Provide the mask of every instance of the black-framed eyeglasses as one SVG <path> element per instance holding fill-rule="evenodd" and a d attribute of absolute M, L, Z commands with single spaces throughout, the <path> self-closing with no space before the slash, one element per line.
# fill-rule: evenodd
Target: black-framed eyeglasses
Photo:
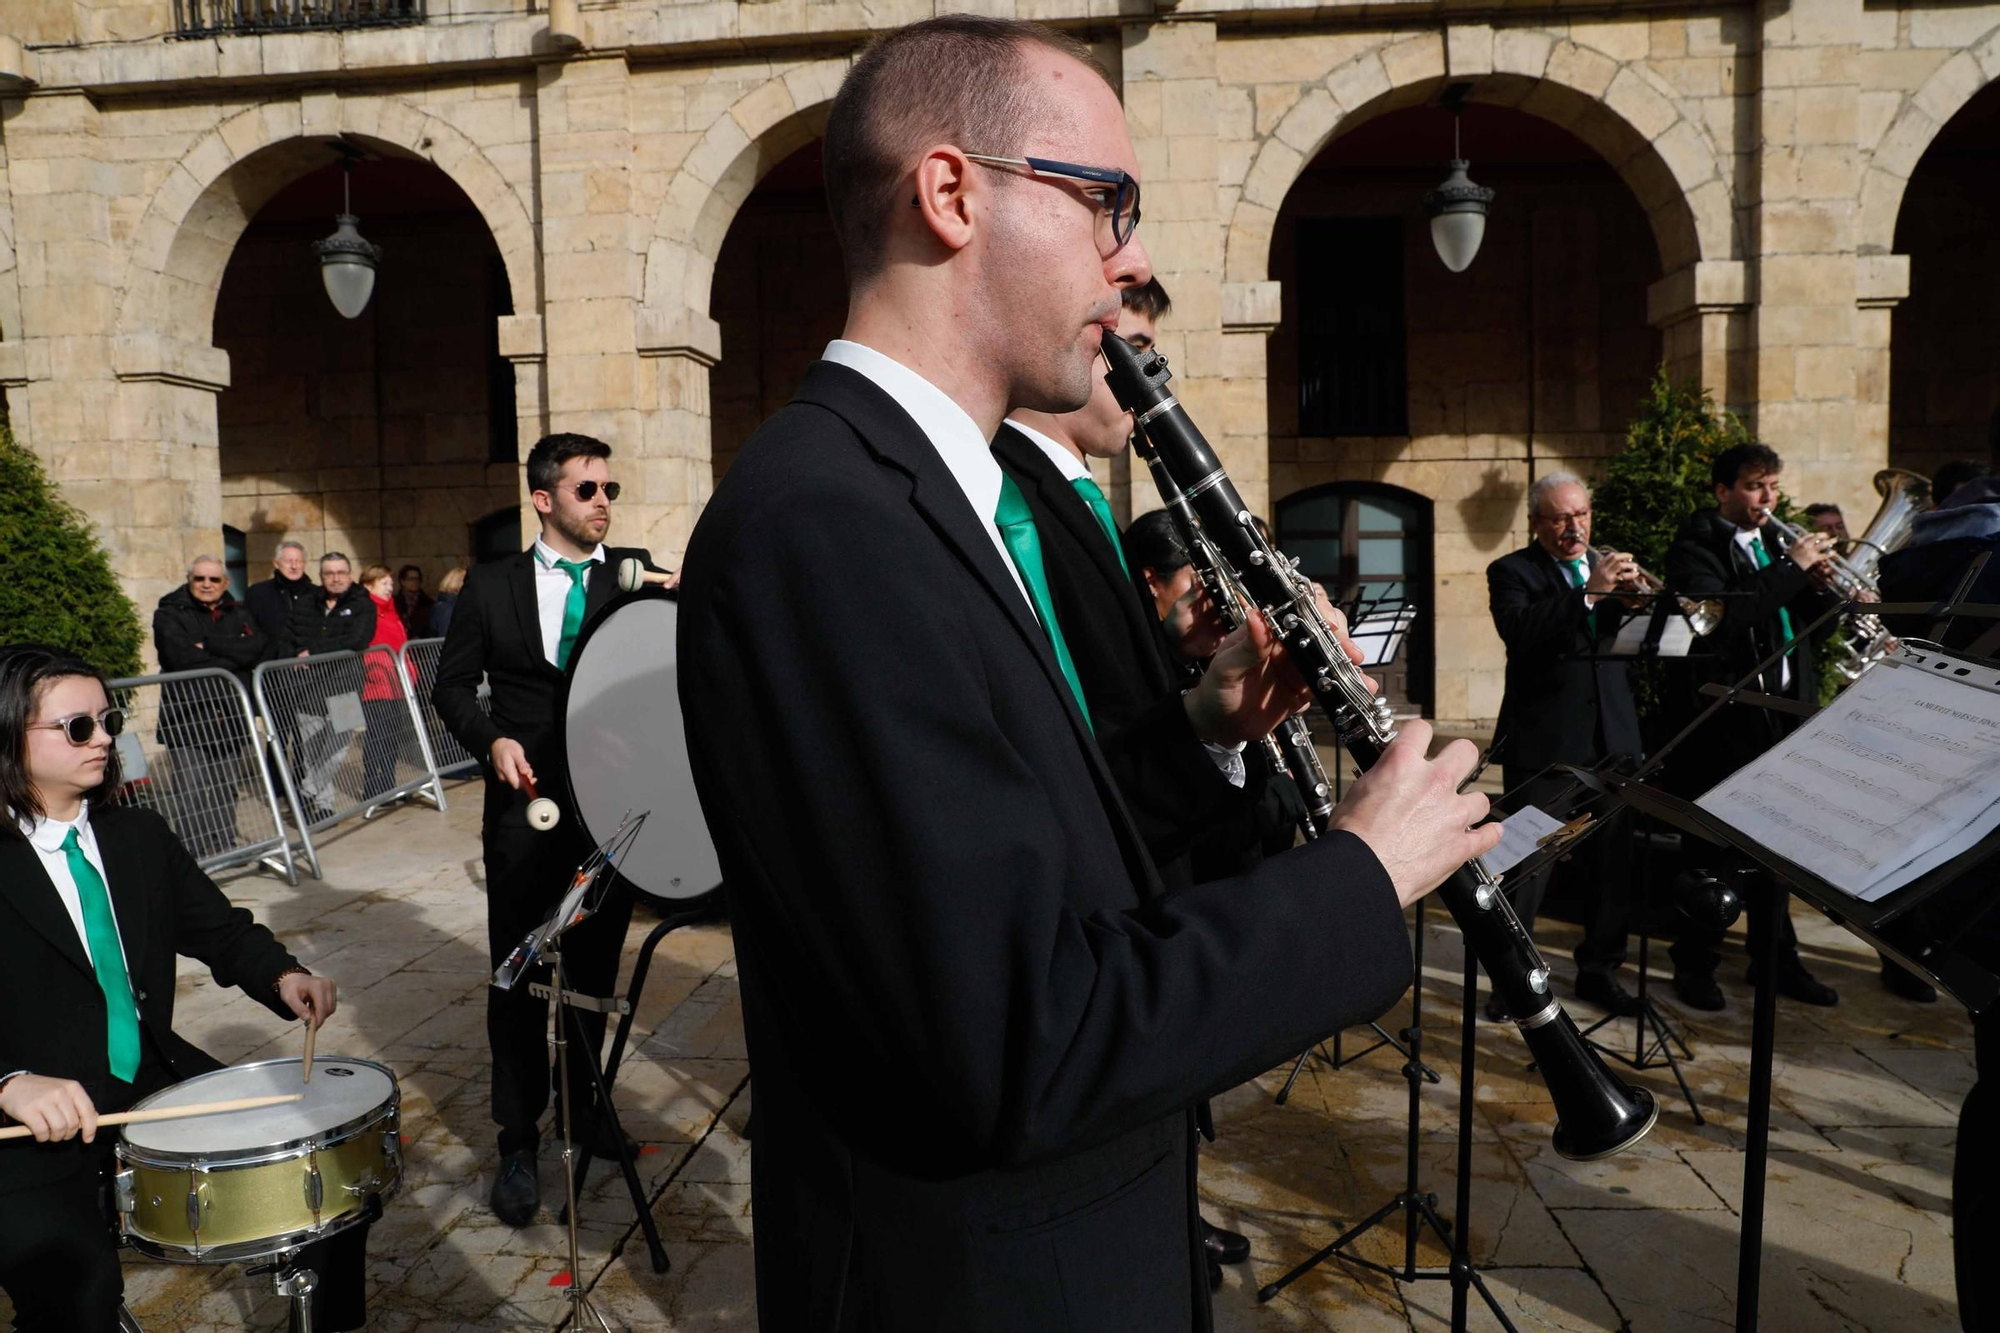
<path fill-rule="evenodd" d="M 31 724 L 29 729 L 54 729 L 63 731 L 70 745 L 80 747 L 90 744 L 100 725 L 107 737 L 114 738 L 122 732 L 125 721 L 125 711 L 113 706 L 97 716 L 86 713 L 70 715 L 44 723 Z"/>
<path fill-rule="evenodd" d="M 1039 178 L 1067 181 L 1085 186 L 1087 194 L 1094 193 L 1102 215 L 1108 219 L 1112 244 L 1107 251 L 1100 242 L 1100 250 L 1107 259 L 1129 242 L 1140 221 L 1140 187 L 1137 180 L 1121 169 L 1094 167 L 1035 157 L 1010 157 L 966 152 L 967 159 L 985 166 L 1021 170 Z"/>
<path fill-rule="evenodd" d="M 585 480 L 574 485 L 573 490 L 577 500 L 584 502 L 590 502 L 597 494 L 600 484 L 594 480 Z M 612 502 L 618 501 L 621 491 L 621 484 L 615 481 L 608 481 L 601 484 L 606 500 Z"/>

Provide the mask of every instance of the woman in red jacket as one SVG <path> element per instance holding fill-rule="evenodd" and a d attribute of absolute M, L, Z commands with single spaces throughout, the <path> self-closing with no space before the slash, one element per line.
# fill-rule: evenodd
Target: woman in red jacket
<path fill-rule="evenodd" d="M 394 653 L 407 642 L 406 629 L 394 607 L 395 581 L 393 573 L 384 565 L 374 564 L 363 570 L 360 582 L 376 606 L 375 630 L 364 664 L 362 700 L 366 726 L 363 799 L 371 801 L 395 787 L 399 755 L 409 734 L 409 715 L 395 667 Z"/>

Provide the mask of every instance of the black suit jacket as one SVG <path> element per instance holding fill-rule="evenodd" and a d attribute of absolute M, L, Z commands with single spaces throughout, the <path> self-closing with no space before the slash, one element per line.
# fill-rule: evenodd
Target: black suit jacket
<path fill-rule="evenodd" d="M 1531 544 L 1488 565 L 1489 611 L 1507 652 L 1504 695 L 1496 728 L 1496 754 L 1512 784 L 1553 763 L 1591 764 L 1618 752 L 1638 756 L 1642 741 L 1626 663 L 1589 660 L 1589 654 L 1609 651 L 1626 609 L 1616 598 L 1599 599 L 1594 616 L 1581 589 L 1572 586 L 1565 570 L 1538 543 Z"/>
<path fill-rule="evenodd" d="M 1187 854 L 1195 843 L 1227 826 L 1249 844 L 1257 838 L 1252 822 L 1257 788 L 1236 789 L 1224 778 L 1194 732 L 1181 699 L 1183 682 L 1165 655 L 1154 609 L 1126 574 L 1101 525 L 1069 481 L 1029 438 L 1004 423 L 993 443 L 993 453 L 1027 498 L 1042 542 L 1051 597 L 1087 701 L 1097 741 L 1169 890 L 1191 883 Z M 1264 770 L 1254 769 L 1259 789 Z"/>
<path fill-rule="evenodd" d="M 492 742 L 505 736 L 522 744 L 542 793 L 561 800 L 566 763 L 555 708 L 556 690 L 564 674 L 546 659 L 534 581 L 533 548 L 471 569 L 458 596 L 440 657 L 432 699 L 445 726 L 491 777 L 489 753 Z M 649 569 L 656 569 L 644 548 L 606 547 L 606 558 L 586 573 L 586 623 L 618 596 L 617 573 L 621 561 L 636 557 Z M 476 694 L 483 674 L 490 687 L 490 714 L 480 708 Z M 524 811 L 527 797 L 521 792 L 518 803 Z"/>
<path fill-rule="evenodd" d="M 1161 895 L 1151 861 L 1031 611 L 953 476 L 906 412 L 861 374 L 820 362 L 794 399 L 748 441 L 695 529 L 680 601 L 680 690 L 696 786 L 729 885 L 757 1107 L 753 1170 L 760 1325 L 771 1330 L 1033 1330 L 1206 1327 L 1206 1284 L 1195 1246 L 1187 1106 L 1392 1003 L 1411 975 L 1403 916 L 1382 867 L 1356 838 L 1336 834 L 1239 878 Z"/>
<path fill-rule="evenodd" d="M 1741 594 L 1722 598 L 1724 615 L 1714 634 L 1695 641 L 1693 668 L 1694 683 L 1739 680 L 1784 641 L 1779 611 L 1786 610 L 1798 635 L 1838 599 L 1787 558 L 1779 534 L 1766 524 L 1758 534 L 1771 560 L 1762 570 L 1735 540 L 1738 529 L 1715 509 L 1702 509 L 1684 521 L 1668 554 L 1665 578 L 1680 595 L 1698 598 L 1721 592 Z M 1780 714 L 1750 705 L 1730 705 L 1681 751 L 1679 787 L 1704 790 L 1759 755 L 1795 724 Z M 1817 702 L 1816 643 L 1839 626 L 1837 620 L 1796 644 L 1790 654 L 1791 680 L 1785 692 L 1802 701 Z M 1780 674 L 1775 665 L 1764 677 L 1765 692 L 1780 693 Z M 1689 693 L 1689 702 L 1697 712 L 1711 703 L 1707 697 Z"/>
<path fill-rule="evenodd" d="M 247 910 L 232 906 L 157 814 L 140 808 L 103 805 L 90 813 L 147 1043 L 165 1064 L 169 1083 L 218 1068 L 220 1064 L 172 1031 L 178 955 L 206 962 L 219 986 L 234 985 L 287 1021 L 297 1021 L 276 995 L 275 981 L 297 961 Z M 10 943 L 7 966 L 0 969 L 0 1075 L 17 1069 L 80 1082 L 97 1106 L 111 1110 L 158 1089 L 117 1083 L 108 1070 L 104 1000 L 86 951 L 36 851 L 26 839 L 0 832 L 0 932 Z M 95 1160 L 79 1139 L 57 1144 L 11 1141 L 0 1143 L 0 1195 L 94 1168 Z"/>

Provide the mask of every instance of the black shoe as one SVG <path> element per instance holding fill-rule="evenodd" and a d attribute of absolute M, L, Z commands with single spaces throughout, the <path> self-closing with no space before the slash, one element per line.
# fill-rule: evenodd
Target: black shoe
<path fill-rule="evenodd" d="M 532 1221 L 540 1207 L 540 1190 L 535 1149 L 529 1148 L 506 1154 L 502 1159 L 500 1169 L 491 1191 L 490 1205 L 495 1215 L 505 1224 L 517 1228 L 524 1227 Z"/>
<path fill-rule="evenodd" d="M 1796 957 L 1778 964 L 1777 990 L 1780 995 L 1811 1006 L 1828 1007 L 1837 1005 L 1839 996 L 1833 988 L 1821 982 Z M 1756 984 L 1756 971 L 1753 966 L 1747 978 L 1754 988 Z"/>
<path fill-rule="evenodd" d="M 1506 1007 L 1500 996 L 1496 992 L 1489 995 L 1484 1007 L 1483 1012 L 1486 1019 L 1490 1021 L 1501 1022 L 1507 1021 L 1509 1017 Z"/>
<path fill-rule="evenodd" d="M 1719 1011 L 1725 1008 L 1726 1002 L 1723 993 L 1712 972 L 1690 973 L 1676 972 L 1672 979 L 1672 985 L 1680 1001 L 1689 1008 L 1704 1011 Z"/>
<path fill-rule="evenodd" d="M 1631 1017 L 1640 1014 L 1641 1004 L 1637 997 L 1627 992 L 1614 974 L 1599 972 L 1579 972 L 1575 984 L 1575 993 L 1578 998 L 1604 1009 L 1618 1017 Z"/>
<path fill-rule="evenodd" d="M 1251 1246 L 1247 1238 L 1239 1233 L 1217 1227 L 1201 1218 L 1203 1233 L 1203 1247 L 1211 1261 L 1220 1264 L 1237 1264 L 1248 1260 Z"/>
<path fill-rule="evenodd" d="M 1206 1259 L 1206 1263 L 1209 1288 L 1212 1293 L 1219 1291 L 1223 1280 L 1222 1268 L 1212 1257 Z"/>
<path fill-rule="evenodd" d="M 1916 1003 L 1927 1004 L 1936 1002 L 1938 995 L 1936 988 L 1917 974 L 1885 958 L 1882 963 L 1881 976 L 1882 984 L 1893 994 Z"/>

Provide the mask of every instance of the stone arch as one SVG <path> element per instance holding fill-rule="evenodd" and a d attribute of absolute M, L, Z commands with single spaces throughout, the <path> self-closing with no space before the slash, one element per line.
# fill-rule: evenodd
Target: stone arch
<path fill-rule="evenodd" d="M 672 178 L 656 219 L 644 269 L 643 300 L 648 311 L 691 312 L 707 318 L 715 262 L 736 212 L 767 171 L 823 133 L 827 115 L 849 61 L 839 57 L 800 64 L 744 95 L 712 123 Z"/>
<path fill-rule="evenodd" d="M 1474 81 L 1471 101 L 1513 106 L 1563 127 L 1598 152 L 1631 189 L 1651 220 L 1664 272 L 1671 273 L 1699 261 L 1734 258 L 1739 248 L 1732 196 L 1715 143 L 1698 121 L 1683 114 L 1671 88 L 1649 71 L 1582 45 L 1523 29 L 1493 34 L 1490 70 L 1448 68 L 1443 37 L 1433 32 L 1355 55 L 1312 88 L 1285 114 L 1257 152 L 1231 217 L 1225 255 L 1225 280 L 1236 284 L 1266 280 L 1273 227 L 1286 195 L 1305 168 L 1338 132 L 1382 113 L 1429 102 L 1451 81 Z M 1453 37 L 1453 60 L 1462 59 L 1459 42 Z"/>
<path fill-rule="evenodd" d="M 121 338 L 156 334 L 206 347 L 221 281 L 238 237 L 264 203 L 300 173 L 296 156 L 266 150 L 343 136 L 385 152 L 426 160 L 446 174 L 470 198 L 493 237 L 505 265 L 517 312 L 541 309 L 536 229 L 519 195 L 473 140 L 452 125 L 402 98 L 335 98 L 322 95 L 301 100 L 267 102 L 237 113 L 210 132 L 185 153 L 156 192 L 135 235 L 118 327 Z"/>
<path fill-rule="evenodd" d="M 1946 124 L 1993 80 L 2000 79 L 2000 27 L 1995 27 L 1977 42 L 1949 58 L 1911 95 L 1873 148 L 1862 188 L 1858 251 L 1862 254 L 1887 254 L 1893 252 L 1896 227 L 1908 183 L 1927 149 Z"/>

